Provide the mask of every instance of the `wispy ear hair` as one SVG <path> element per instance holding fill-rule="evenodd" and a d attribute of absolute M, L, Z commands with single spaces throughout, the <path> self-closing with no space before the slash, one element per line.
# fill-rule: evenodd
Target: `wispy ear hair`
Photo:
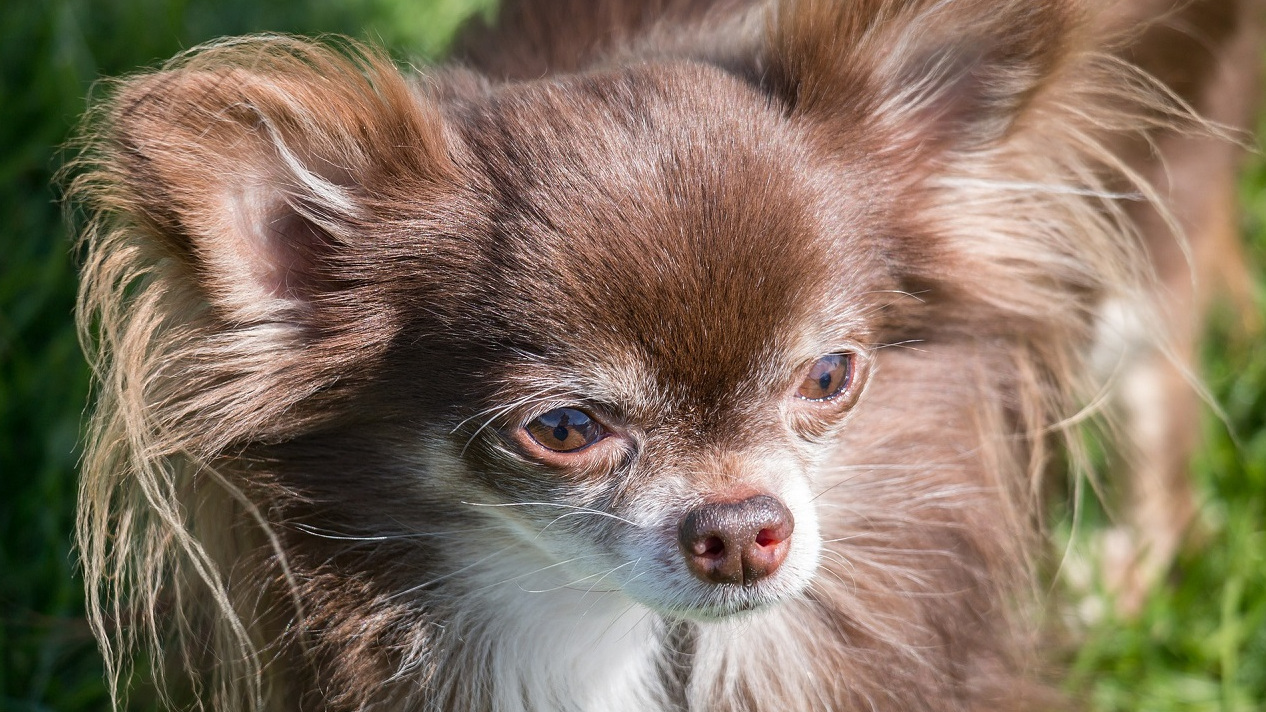
<path fill-rule="evenodd" d="M 78 528 L 92 626 L 102 642 L 115 700 L 124 690 L 133 653 L 148 648 L 156 674 L 163 674 L 162 640 L 175 640 L 187 667 L 209 663 L 188 652 L 202 650 L 214 660 L 215 708 L 262 706 L 262 642 L 250 633 L 251 605 L 231 596 L 226 577 L 240 550 L 269 550 L 269 531 L 248 497 L 216 472 L 216 458 L 238 442 L 279 438 L 319 410 L 294 408 L 348 386 L 394 334 L 390 314 L 367 293 L 375 286 L 367 250 L 381 249 L 374 226 L 393 198 L 439 199 L 457 180 L 441 118 L 431 102 L 382 55 L 347 41 L 315 43 L 279 35 L 229 40 L 193 49 L 156 71 L 121 80 L 89 119 L 69 196 L 88 211 L 78 323 L 96 377 L 96 403 L 84 456 Z M 165 616 L 160 608 L 190 605 L 202 612 Z"/>

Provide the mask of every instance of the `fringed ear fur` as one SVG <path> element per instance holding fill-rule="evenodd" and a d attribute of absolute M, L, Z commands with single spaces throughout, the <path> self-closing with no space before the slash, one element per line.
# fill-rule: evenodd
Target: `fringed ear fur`
<path fill-rule="evenodd" d="M 427 238 L 442 229 L 440 215 L 460 180 L 439 110 L 385 58 L 363 48 L 269 36 L 230 40 L 194 50 L 157 72 L 128 79 L 92 118 L 72 192 L 92 215 L 85 233 L 79 323 L 96 368 L 120 393 L 109 396 L 153 422 L 155 432 L 196 438 L 197 442 L 172 442 L 171 449 L 213 455 L 234 442 L 272 438 L 326 412 L 312 396 L 336 398 L 375 372 L 365 364 L 384 352 L 401 326 L 393 299 L 384 294 L 394 266 L 406 269 L 422 264 Z M 312 399 L 306 416 L 294 407 Z"/>
<path fill-rule="evenodd" d="M 101 640 L 115 703 L 124 690 L 133 654 L 148 647 L 156 676 L 181 663 L 192 678 L 210 683 L 205 693 L 214 709 L 265 709 L 264 653 L 258 637 L 260 590 L 233 590 L 227 582 L 252 566 L 242 551 L 260 550 L 285 572 L 286 556 L 242 482 L 222 473 L 223 453 L 250 443 L 282 441 L 329 416 L 322 399 L 337 399 L 373 377 L 366 363 L 387 348 L 396 328 L 376 270 L 424 252 L 419 245 L 433 231 L 415 224 L 433 216 L 457 180 L 439 112 L 384 57 L 359 47 L 320 44 L 287 37 L 253 37 L 197 48 L 159 71 L 125 80 L 90 118 L 71 191 L 90 216 L 82 242 L 84 266 L 76 319 L 97 379 L 96 401 L 85 448 L 78 525 L 92 625 Z M 157 612 L 171 600 L 184 606 L 172 616 Z M 165 656 L 160 640 L 182 653 Z"/>
<path fill-rule="evenodd" d="M 210 303 L 232 324 L 301 322 L 313 303 L 344 278 L 329 266 L 358 239 L 355 226 L 366 221 L 364 197 L 386 192 L 424 199 L 450 178 L 453 168 L 447 156 L 440 117 L 385 58 L 357 49 L 342 50 L 286 38 L 230 41 L 177 61 L 164 71 L 129 81 L 116 99 L 106 134 L 114 141 L 118 182 L 126 196 L 125 210 L 192 266 Z"/>
<path fill-rule="evenodd" d="M 1053 0 L 852 0 L 794 0 L 777 4 L 769 29 L 765 78 L 771 92 L 783 99 L 792 115 L 829 120 L 831 124 L 883 132 L 885 146 L 961 150 L 987 145 L 1003 136 L 1041 80 L 1058 66 L 1071 22 L 1075 22 L 1075 3 Z"/>

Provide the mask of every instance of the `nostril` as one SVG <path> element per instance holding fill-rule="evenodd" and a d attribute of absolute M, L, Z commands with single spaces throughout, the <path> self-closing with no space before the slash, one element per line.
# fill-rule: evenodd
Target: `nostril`
<path fill-rule="evenodd" d="M 724 557 L 726 548 L 723 540 L 717 536 L 709 536 L 702 539 L 697 540 L 692 547 L 693 553 L 696 555 L 711 559 L 718 559 Z"/>
<path fill-rule="evenodd" d="M 785 540 L 785 536 L 781 536 L 771 529 L 765 528 L 758 533 L 756 539 L 756 544 L 763 548 L 767 548 L 775 546 Z"/>

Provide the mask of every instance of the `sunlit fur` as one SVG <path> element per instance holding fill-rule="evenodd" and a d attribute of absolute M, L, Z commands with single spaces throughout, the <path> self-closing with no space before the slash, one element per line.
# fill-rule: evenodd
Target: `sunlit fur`
<path fill-rule="evenodd" d="M 1098 4 L 1059 0 L 787 0 L 783 2 L 523 2 L 507 2 L 500 31 L 471 26 L 457 46 L 465 63 L 408 76 L 369 49 L 269 36 L 214 42 L 115 85 L 93 114 L 71 194 L 88 214 L 78 321 L 97 381 L 80 494 L 79 535 L 90 613 L 118 700 L 127 688 L 137 654 L 214 710 L 1025 710 L 1060 704 L 1036 671 L 1033 570 L 1040 553 L 1043 476 L 1060 450 L 1076 464 L 1074 427 L 1101 402 L 1088 363 L 1099 312 L 1111 298 L 1144 304 L 1149 271 L 1128 206 L 1157 197 L 1116 143 L 1173 126 L 1204 130 L 1164 88 L 1121 59 Z M 780 497 L 797 519 L 790 557 L 774 575 L 749 588 L 704 585 L 685 569 L 675 541 L 677 522 L 700 501 L 754 490 Z M 532 461 L 505 434 L 551 408 L 589 407 L 617 433 L 563 468 Z M 867 367 L 854 404 L 806 404 L 793 396 L 808 364 L 837 351 L 854 353 Z"/>

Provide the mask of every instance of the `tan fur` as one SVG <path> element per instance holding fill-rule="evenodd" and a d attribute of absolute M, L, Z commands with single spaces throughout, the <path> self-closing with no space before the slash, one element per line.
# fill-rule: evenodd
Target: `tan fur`
<path fill-rule="evenodd" d="M 136 652 L 193 681 L 195 695 L 212 709 L 1014 710 L 1059 706 L 1035 670 L 1032 566 L 1041 553 L 1041 481 L 1057 448 L 1077 459 L 1075 428 L 1097 395 L 1088 360 L 1105 303 L 1146 301 L 1150 271 L 1136 203 L 1169 214 L 1146 163 L 1122 147 L 1148 132 L 1207 129 L 1143 73 L 1111 54 L 1122 42 L 1094 8 L 1069 0 L 786 0 L 782 2 L 520 2 L 507 2 L 500 30 L 472 27 L 457 45 L 465 64 L 412 79 L 364 48 L 269 36 L 216 42 L 121 83 L 96 114 L 73 193 L 91 213 L 78 320 L 98 379 L 78 520 L 92 619 L 121 695 Z M 703 585 L 684 569 L 674 532 L 699 502 L 754 491 L 785 500 L 797 523 L 787 564 L 754 586 Z M 612 436 L 577 456 L 532 457 L 514 438 L 530 419 L 560 407 L 585 408 Z M 826 353 L 853 353 L 858 379 L 846 402 L 807 405 L 793 396 L 805 366 Z"/>

